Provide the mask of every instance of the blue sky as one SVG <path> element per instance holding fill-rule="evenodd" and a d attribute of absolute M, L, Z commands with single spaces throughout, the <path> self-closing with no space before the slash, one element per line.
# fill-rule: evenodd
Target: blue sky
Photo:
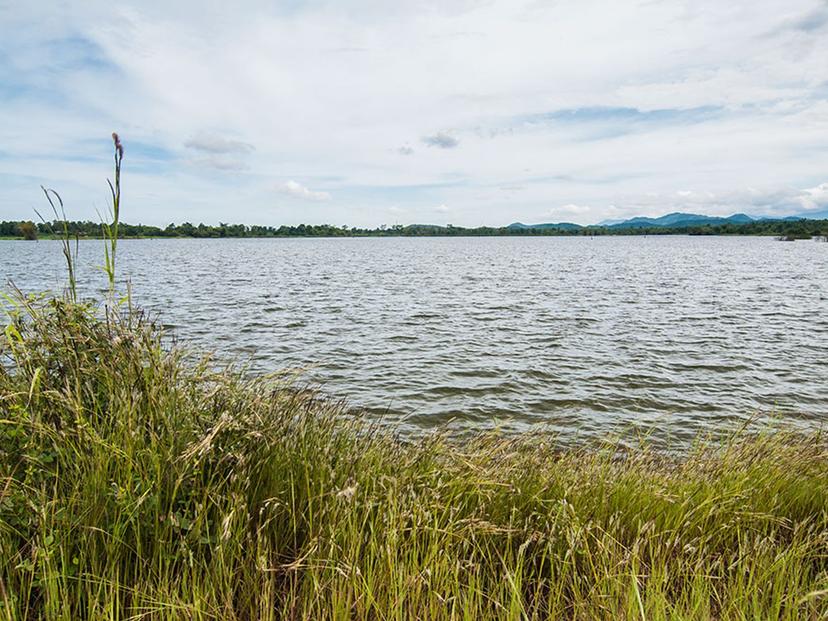
<path fill-rule="evenodd" d="M 367 226 L 428 222 L 469 226 L 548 221 L 596 222 L 604 219 L 687 211 L 711 214 L 785 215 L 828 210 L 828 3 L 822 0 L 739 1 L 457 0 L 388 3 L 366 0 L 263 2 L 0 2 L 0 219 L 30 218 L 43 205 L 40 184 L 55 188 L 64 196 L 70 217 L 95 219 L 106 206 L 112 130 L 119 131 L 125 144 L 124 219 L 162 225 L 169 222 L 328 223 Z"/>

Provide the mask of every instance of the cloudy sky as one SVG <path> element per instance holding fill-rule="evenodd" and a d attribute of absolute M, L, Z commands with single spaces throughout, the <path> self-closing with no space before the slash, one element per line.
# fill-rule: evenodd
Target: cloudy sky
<path fill-rule="evenodd" d="M 62 192 L 71 218 L 93 219 L 106 205 L 112 130 L 119 131 L 125 144 L 124 220 L 162 225 L 171 222 L 326 223 L 368 226 L 430 222 L 468 226 L 557 221 L 589 223 L 635 215 L 660 215 L 677 210 L 723 215 L 739 212 L 764 215 L 828 210 L 828 3 L 823 0 L 641 0 L 422 1 L 334 0 L 251 2 L 88 0 L 73 2 L 0 0 L 0 219 L 30 218 L 42 206 L 41 183 Z"/>

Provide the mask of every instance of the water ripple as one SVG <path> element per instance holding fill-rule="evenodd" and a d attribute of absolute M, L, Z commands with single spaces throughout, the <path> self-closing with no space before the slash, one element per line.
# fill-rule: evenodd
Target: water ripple
<path fill-rule="evenodd" d="M 251 373 L 287 368 L 304 370 L 304 378 L 412 434 L 443 424 L 456 431 L 497 427 L 507 431 L 543 427 L 572 440 L 619 430 L 644 429 L 680 438 L 759 415 L 775 414 L 805 425 L 821 425 L 828 413 L 828 244 L 780 244 L 761 238 L 621 237 L 588 239 L 566 238 L 191 240 L 124 241 L 119 247 L 121 273 L 130 277 L 136 301 L 161 319 L 182 341 L 215 350 L 227 360 L 249 360 Z M 58 242 L 0 242 L 0 275 L 28 291 L 60 290 L 64 279 Z M 100 243 L 81 242 L 80 278 L 88 296 L 100 291 Z"/>

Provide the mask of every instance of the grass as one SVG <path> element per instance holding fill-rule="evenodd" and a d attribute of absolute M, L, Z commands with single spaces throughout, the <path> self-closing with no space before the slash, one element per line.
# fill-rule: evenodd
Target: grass
<path fill-rule="evenodd" d="M 828 450 L 824 437 L 783 432 L 744 434 L 672 458 L 647 449 L 622 451 L 616 445 L 555 451 L 547 438 L 483 436 L 460 444 L 438 434 L 417 441 L 401 442 L 389 431 L 365 425 L 342 405 L 268 377 L 250 380 L 232 369 L 214 370 L 208 359 L 198 360 L 165 345 L 160 331 L 137 311 L 114 311 L 58 299 L 37 302 L 19 297 L 4 336 L 0 377 L 0 619 L 824 619 L 828 613 Z"/>

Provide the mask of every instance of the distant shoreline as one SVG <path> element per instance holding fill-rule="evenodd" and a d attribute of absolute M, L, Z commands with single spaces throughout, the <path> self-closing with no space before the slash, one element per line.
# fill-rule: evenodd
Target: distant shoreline
<path fill-rule="evenodd" d="M 574 228 L 567 226 L 559 228 L 554 226 L 484 227 L 469 228 L 456 226 L 418 225 L 382 227 L 370 229 L 322 224 L 318 225 L 274 226 L 231 224 L 209 225 L 184 223 L 180 225 L 171 224 L 164 228 L 146 225 L 119 223 L 119 239 L 160 239 L 283 238 L 393 237 L 550 237 L 643 236 L 681 235 L 700 236 L 744 236 L 781 237 L 797 239 L 825 238 L 828 234 L 828 220 L 764 220 L 745 223 L 710 224 L 683 226 L 589 226 Z M 0 221 L 0 240 L 62 238 L 64 231 L 64 222 L 36 223 L 29 221 Z M 103 239 L 101 223 L 88 221 L 66 222 L 66 228 L 70 238 L 87 239 Z"/>
<path fill-rule="evenodd" d="M 419 236 L 407 235 L 386 235 L 382 236 L 364 235 L 331 236 L 319 235 L 295 235 L 227 237 L 165 236 L 119 236 L 118 240 L 127 241 L 170 240 L 212 240 L 216 241 L 240 239 L 258 240 L 317 239 L 403 239 L 415 238 L 426 239 L 432 238 L 436 239 L 457 238 L 462 239 L 487 238 L 527 238 L 582 238 L 609 237 L 688 237 L 759 238 L 778 239 L 780 235 L 766 234 L 695 234 L 683 233 L 639 233 L 604 235 L 506 235 L 423 235 Z M 61 241 L 60 237 L 56 235 L 39 236 L 36 240 L 27 240 L 20 236 L 0 236 L 0 242 L 7 241 Z M 783 241 L 827 241 L 824 236 L 800 237 Z M 103 241 L 104 237 L 78 236 L 77 241 Z"/>

